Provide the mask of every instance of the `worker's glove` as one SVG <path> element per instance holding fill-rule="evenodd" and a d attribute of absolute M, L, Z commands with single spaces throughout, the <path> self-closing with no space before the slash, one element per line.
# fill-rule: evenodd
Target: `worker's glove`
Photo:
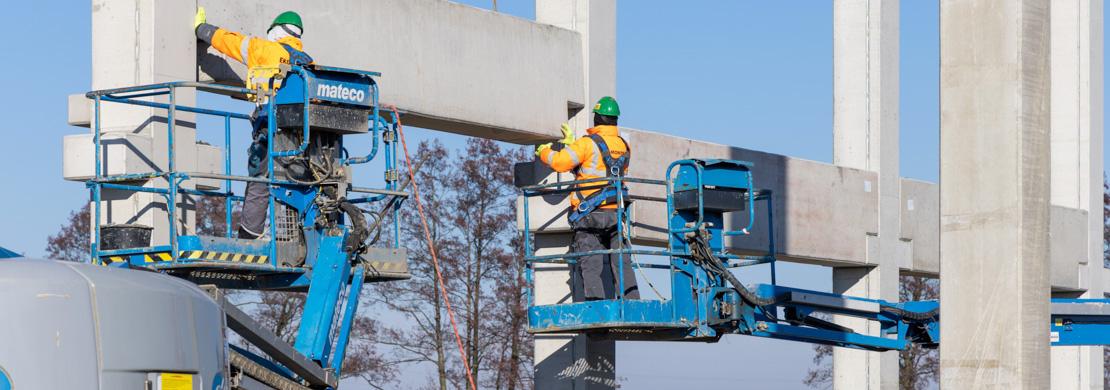
<path fill-rule="evenodd" d="M 561 130 L 563 137 L 558 142 L 565 145 L 569 145 L 574 143 L 575 139 L 574 132 L 567 123 L 561 124 Z"/>
<path fill-rule="evenodd" d="M 206 13 L 204 7 L 198 7 L 197 13 L 196 13 L 194 21 L 194 30 L 202 24 L 206 23 Z"/>
<path fill-rule="evenodd" d="M 553 143 L 549 142 L 550 143 L 540 144 L 542 145 L 537 145 L 535 149 L 535 153 L 536 157 L 540 157 L 541 151 L 544 149 L 548 149 L 552 147 Z"/>

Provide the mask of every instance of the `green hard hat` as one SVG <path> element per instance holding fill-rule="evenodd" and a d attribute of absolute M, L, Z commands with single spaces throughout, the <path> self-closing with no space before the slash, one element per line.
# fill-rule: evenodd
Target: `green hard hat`
<path fill-rule="evenodd" d="M 286 11 L 277 16 L 272 23 L 269 29 L 271 29 L 275 26 L 282 24 L 288 24 L 293 25 L 297 27 L 303 31 L 303 26 L 301 18 L 296 12 L 290 11 Z"/>
<path fill-rule="evenodd" d="M 616 117 L 620 115 L 620 110 L 617 101 L 613 98 L 609 96 L 604 96 L 596 103 L 592 111 L 595 113 L 603 115 Z"/>

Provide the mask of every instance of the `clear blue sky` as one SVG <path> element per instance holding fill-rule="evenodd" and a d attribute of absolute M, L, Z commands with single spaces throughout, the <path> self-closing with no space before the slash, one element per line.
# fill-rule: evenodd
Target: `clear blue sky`
<path fill-rule="evenodd" d="M 624 0 L 618 4 L 618 97 L 622 106 L 622 125 L 826 162 L 832 157 L 832 42 L 831 1 L 700 1 Z M 0 245 L 33 256 L 42 255 L 47 236 L 56 231 L 70 211 L 81 206 L 88 196 L 82 184 L 61 180 L 62 136 L 87 131 L 66 125 L 66 95 L 86 91 L 90 84 L 90 4 L 88 0 L 7 2 L 5 32 L 18 38 L 6 41 L 7 70 L 0 73 L 0 131 L 8 140 L 0 144 Z M 798 388 L 812 356 L 808 345 L 735 336 L 716 344 L 621 343 L 618 350 L 618 373 L 627 389 L 660 389 L 712 385 L 758 388 Z M 930 1 L 903 1 L 901 31 L 901 167 L 903 176 L 933 181 L 938 177 L 938 45 L 937 4 Z M 780 274 L 785 284 L 821 290 L 830 289 L 829 271 L 820 267 L 783 265 Z M 500 11 L 530 19 L 534 17 L 533 0 L 499 0 Z M 412 133 L 416 140 L 435 136 L 457 146 L 463 138 L 426 131 Z M 489 0 L 468 0 L 463 2 L 488 9 Z M 244 148 L 241 137 L 232 147 L 238 152 Z"/>

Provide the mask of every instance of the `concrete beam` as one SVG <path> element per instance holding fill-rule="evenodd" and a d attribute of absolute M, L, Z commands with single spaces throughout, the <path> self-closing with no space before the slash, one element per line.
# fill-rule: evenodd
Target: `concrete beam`
<path fill-rule="evenodd" d="M 686 158 L 729 158 L 754 162 L 756 187 L 774 190 L 774 218 L 777 252 L 785 260 L 837 266 L 867 266 L 866 235 L 877 230 L 877 194 L 875 190 L 877 177 L 875 173 L 817 162 L 646 131 L 622 128 L 622 135 L 634 146 L 628 177 L 662 179 L 667 166 L 673 161 Z M 633 238 L 640 245 L 663 246 L 666 242 L 665 204 L 646 201 L 635 201 L 632 206 Z M 551 196 L 546 198 L 532 198 L 529 205 L 531 230 L 543 232 L 569 231 L 565 213 L 568 206 L 565 196 Z M 748 253 L 766 251 L 767 237 L 766 208 L 757 204 L 757 222 L 748 236 L 730 239 L 726 243 L 732 250 Z M 664 197 L 665 189 L 660 186 L 633 185 L 631 191 L 637 195 Z M 734 215 L 725 222 L 729 228 L 739 228 L 748 222 L 745 216 Z M 523 219 L 517 221 L 523 228 Z"/>
<path fill-rule="evenodd" d="M 630 177 L 662 180 L 667 165 L 674 160 L 689 158 L 730 158 L 755 162 L 755 186 L 774 190 L 774 218 L 777 251 L 780 260 L 834 267 L 861 267 L 877 265 L 878 256 L 868 256 L 868 236 L 873 240 L 878 230 L 878 214 L 877 173 L 769 153 L 705 142 L 659 133 L 623 128 L 621 133 L 635 147 L 630 164 Z M 901 214 L 899 242 L 893 255 L 894 263 L 902 272 L 937 277 L 940 270 L 940 221 L 939 186 L 933 183 L 902 178 L 899 205 Z M 637 244 L 662 247 L 666 242 L 665 204 L 637 201 L 632 205 L 633 237 Z M 532 198 L 529 202 L 531 230 L 535 232 L 557 233 L 570 231 L 566 221 L 567 202 L 565 196 L 551 195 L 543 198 Z M 1050 247 L 1053 291 L 1078 291 L 1080 286 L 1075 274 L 1055 271 L 1066 269 L 1077 270 L 1080 256 L 1073 245 L 1054 242 Z M 767 242 L 766 210 L 757 204 L 757 222 L 750 236 L 735 238 L 725 241 L 731 250 L 748 254 L 764 250 Z M 1086 213 L 1077 209 L 1053 206 L 1051 213 L 1054 236 L 1079 235 Z M 662 187 L 632 185 L 633 194 L 660 197 L 665 196 Z M 734 215 L 725 222 L 729 228 L 741 228 L 741 217 Z M 551 171 L 537 168 L 534 182 L 544 179 Z M 549 180 L 572 181 L 570 174 L 557 179 L 553 175 Z M 523 228 L 523 214 L 518 214 L 518 227 Z"/>
<path fill-rule="evenodd" d="M 1049 387 L 1049 286 L 1050 147 L 1049 142 L 1050 73 L 1049 68 L 1049 0 L 1004 1 L 968 0 L 940 2 L 941 251 L 941 339 L 945 341 L 940 353 L 941 389 L 989 388 L 1040 389 Z"/>
<path fill-rule="evenodd" d="M 297 10 L 305 24 L 305 49 L 318 63 L 381 72 L 382 102 L 393 104 L 406 113 L 406 124 L 443 131 L 516 143 L 532 143 L 559 138 L 559 124 L 568 120 L 568 113 L 584 106 L 584 51 L 580 32 L 441 0 L 386 0 L 370 2 L 354 0 L 291 0 L 278 3 L 262 0 L 199 0 L 198 5 L 206 7 L 209 23 L 254 36 L 264 36 L 273 17 L 284 10 Z M 245 68 L 209 49 L 200 52 L 198 78 L 241 85 Z M 191 12 L 178 16 L 191 22 Z"/>

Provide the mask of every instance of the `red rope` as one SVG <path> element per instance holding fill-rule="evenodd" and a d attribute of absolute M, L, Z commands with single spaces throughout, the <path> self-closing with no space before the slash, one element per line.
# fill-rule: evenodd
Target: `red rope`
<path fill-rule="evenodd" d="M 477 389 L 461 339 L 440 268 L 436 251 L 429 230 L 424 210 L 422 206 L 419 189 L 405 139 L 401 122 L 395 106 L 389 106 L 397 123 L 399 135 L 405 157 L 405 161 L 410 177 L 410 183 L 413 189 L 413 199 L 420 217 L 423 230 L 433 262 L 436 277 L 443 301 L 447 310 L 457 346 L 459 350 L 471 390 Z"/>

